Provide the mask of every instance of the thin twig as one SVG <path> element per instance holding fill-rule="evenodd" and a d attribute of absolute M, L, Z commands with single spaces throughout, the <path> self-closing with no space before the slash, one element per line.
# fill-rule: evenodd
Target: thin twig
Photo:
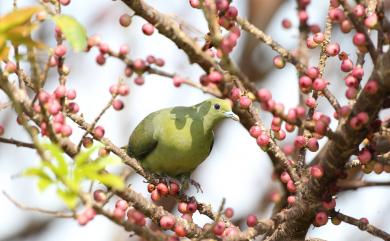
<path fill-rule="evenodd" d="M 58 218 L 75 218 L 75 215 L 72 213 L 65 212 L 61 211 L 53 211 L 40 208 L 30 207 L 29 207 L 20 203 L 10 196 L 8 193 L 3 190 L 2 192 L 5 197 L 9 200 L 17 207 L 24 210 L 29 211 L 37 212 L 49 215 L 54 216 Z"/>
<path fill-rule="evenodd" d="M 18 147 L 24 147 L 33 149 L 37 148 L 32 143 L 28 143 L 13 139 L 14 138 L 8 138 L 10 139 L 6 138 L 0 137 L 0 141 L 1 143 L 12 144 Z"/>
<path fill-rule="evenodd" d="M 330 215 L 333 216 L 334 216 L 338 218 L 344 222 L 348 223 L 355 226 L 364 231 L 364 230 L 373 235 L 382 239 L 386 241 L 390 241 L 390 234 L 370 224 L 368 224 L 363 221 L 344 214 L 338 212 L 334 212 Z"/>

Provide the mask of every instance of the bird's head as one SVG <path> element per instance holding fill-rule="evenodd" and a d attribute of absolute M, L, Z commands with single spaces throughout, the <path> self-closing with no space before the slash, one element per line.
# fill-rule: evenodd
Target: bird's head
<path fill-rule="evenodd" d="M 205 111 L 205 114 L 212 119 L 217 120 L 223 119 L 226 118 L 230 118 L 234 120 L 239 121 L 239 117 L 232 111 L 231 103 L 229 101 L 217 98 L 212 98 L 205 101 L 200 104 L 200 111 Z"/>

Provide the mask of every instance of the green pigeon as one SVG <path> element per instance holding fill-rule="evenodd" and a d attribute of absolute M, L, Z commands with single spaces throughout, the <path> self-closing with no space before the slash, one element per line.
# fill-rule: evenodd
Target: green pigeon
<path fill-rule="evenodd" d="M 212 150 L 214 139 L 213 130 L 217 124 L 225 118 L 229 118 L 238 121 L 239 117 L 233 112 L 229 101 L 217 98 L 211 98 L 193 106 L 185 107 L 181 106 L 163 109 L 154 112 L 150 114 L 141 121 L 130 136 L 126 154 L 139 160 L 144 169 L 161 177 L 171 178 L 175 180 L 184 178 L 191 181 L 195 186 L 200 185 L 189 178 L 194 169 L 206 159 Z"/>

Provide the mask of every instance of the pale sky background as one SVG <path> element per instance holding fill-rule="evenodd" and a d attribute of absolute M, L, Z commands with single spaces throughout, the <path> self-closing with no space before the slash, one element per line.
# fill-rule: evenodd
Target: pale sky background
<path fill-rule="evenodd" d="M 259 149 L 255 141 L 239 123 L 229 120 L 222 123 L 216 131 L 216 138 L 214 148 L 210 156 L 196 171 L 192 177 L 201 183 L 204 193 L 194 193 L 198 200 L 212 204 L 213 208 L 217 209 L 223 197 L 227 198 L 226 206 L 234 208 L 236 217 L 243 217 L 253 212 L 271 184 L 277 188 L 277 182 L 271 180 L 272 169 L 270 159 Z M 177 73 L 196 81 L 203 72 L 197 65 L 189 65 L 185 54 L 170 41 L 156 32 L 150 38 L 142 34 L 141 27 L 145 20 L 135 17 L 131 26 L 125 29 L 119 25 L 118 19 L 121 14 L 131 11 L 120 1 L 111 1 L 73 0 L 69 6 L 64 8 L 64 12 L 73 15 L 86 26 L 89 35 L 98 34 L 116 50 L 123 43 L 129 43 L 132 58 L 145 57 L 149 54 L 164 58 L 166 62 L 165 70 Z M 109 110 L 100 123 L 106 127 L 106 136 L 119 146 L 126 144 L 128 137 L 138 122 L 152 111 L 176 105 L 192 105 L 209 97 L 198 90 L 187 87 L 174 88 L 171 80 L 157 76 L 147 76 L 145 86 L 136 86 L 130 79 L 131 94 L 125 98 L 125 109 L 120 112 Z M 97 66 L 94 59 L 98 51 L 95 49 L 89 53 L 74 54 L 67 57 L 66 63 L 72 68 L 67 85 L 78 90 L 77 102 L 86 119 L 90 122 L 111 97 L 107 89 L 123 74 L 124 65 L 117 60 L 109 59 L 104 67 Z M 64 207 L 55 195 L 55 190 L 50 189 L 42 194 L 37 190 L 35 181 L 27 178 L 10 179 L 14 175 L 20 173 L 24 168 L 36 165 L 39 160 L 33 151 L 8 145 L 0 144 L 0 189 L 6 191 L 19 201 L 28 206 L 59 210 Z M 366 217 L 373 224 L 390 232 L 390 220 L 385 212 L 389 207 L 390 188 L 373 187 L 338 195 L 337 206 L 342 212 L 357 218 Z M 81 228 L 74 220 L 54 219 L 46 233 L 27 240 L 32 241 L 91 241 L 126 240 L 126 234 L 119 228 L 103 217 L 98 217 L 86 226 Z M 272 72 L 264 83 L 266 87 L 270 88 L 275 99 L 284 103 L 287 108 L 298 105 L 297 84 L 295 70 L 290 64 L 285 69 Z M 0 240 L 22 228 L 28 221 L 48 218 L 43 214 L 31 213 L 18 209 L 0 194 Z M 287 16 L 293 21 L 293 26 L 297 26 L 295 1 L 289 0 L 276 13 L 266 32 L 288 49 L 294 49 L 297 44 L 298 33 L 297 29 L 283 30 L 280 21 Z M 164 12 L 174 15 L 205 33 L 207 26 L 200 11 L 191 8 L 186 0 L 172 0 L 166 1 L 151 0 L 146 1 Z M 345 223 L 335 227 L 329 222 L 326 226 L 318 228 L 310 228 L 308 236 L 321 238 L 334 241 L 351 240 L 380 240 Z M 330 58 L 324 77 L 331 80 L 330 90 L 336 90 L 341 102 L 346 103 L 344 96 L 345 87 L 341 87 L 342 77 L 338 72 L 338 58 Z M 1 111 L 0 116 L 0 123 L 10 123 L 6 128 L 5 136 L 28 141 L 26 134 L 15 123 L 15 116 L 9 111 Z M 317 22 L 323 27 L 326 14 L 327 1 L 313 0 L 309 8 L 310 22 Z M 341 42 L 342 50 L 353 54 L 350 44 L 351 39 L 336 33 L 331 39 Z M 135 189 L 146 194 L 146 186 L 140 177 L 134 177 L 130 182 Z M 246 16 L 247 0 L 235 0 L 232 4 L 238 7 L 240 16 Z M 0 15 L 8 12 L 12 7 L 12 0 L 0 0 Z M 389 174 L 374 175 L 370 174 L 363 177 L 368 180 L 389 180 Z M 272 58 L 275 54 L 271 51 L 265 51 L 269 63 L 259 63 L 259 65 L 270 65 Z M 311 64 L 315 65 L 318 61 L 318 51 L 312 51 Z M 196 214 L 195 222 L 201 225 L 209 220 Z M 329 104 L 322 100 L 320 108 L 324 111 L 329 110 Z M 271 209 L 256 214 L 260 217 L 269 217 Z M 241 49 L 240 44 L 234 51 L 233 57 L 237 60 Z M 19 0 L 21 6 L 29 5 L 35 1 Z M 82 134 L 79 130 L 72 137 L 77 141 Z M 56 82 L 47 85 L 48 90 L 53 90 Z M 371 63 L 367 60 L 366 72 L 370 72 Z M 48 32 L 52 34 L 52 25 L 47 23 Z M 270 114 L 262 115 L 269 124 Z M 4 95 L 0 92 L 0 102 L 6 101 Z"/>

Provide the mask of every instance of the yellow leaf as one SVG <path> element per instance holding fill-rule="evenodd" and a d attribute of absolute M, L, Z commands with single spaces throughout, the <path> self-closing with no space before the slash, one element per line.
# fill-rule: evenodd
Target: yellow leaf
<path fill-rule="evenodd" d="M 12 12 L 0 17 L 0 33 L 3 33 L 17 26 L 20 26 L 25 24 L 30 21 L 31 17 L 36 13 L 42 10 L 42 8 L 38 6 L 34 6 L 36 7 L 32 7 L 20 8 L 16 10 L 12 11 Z"/>

